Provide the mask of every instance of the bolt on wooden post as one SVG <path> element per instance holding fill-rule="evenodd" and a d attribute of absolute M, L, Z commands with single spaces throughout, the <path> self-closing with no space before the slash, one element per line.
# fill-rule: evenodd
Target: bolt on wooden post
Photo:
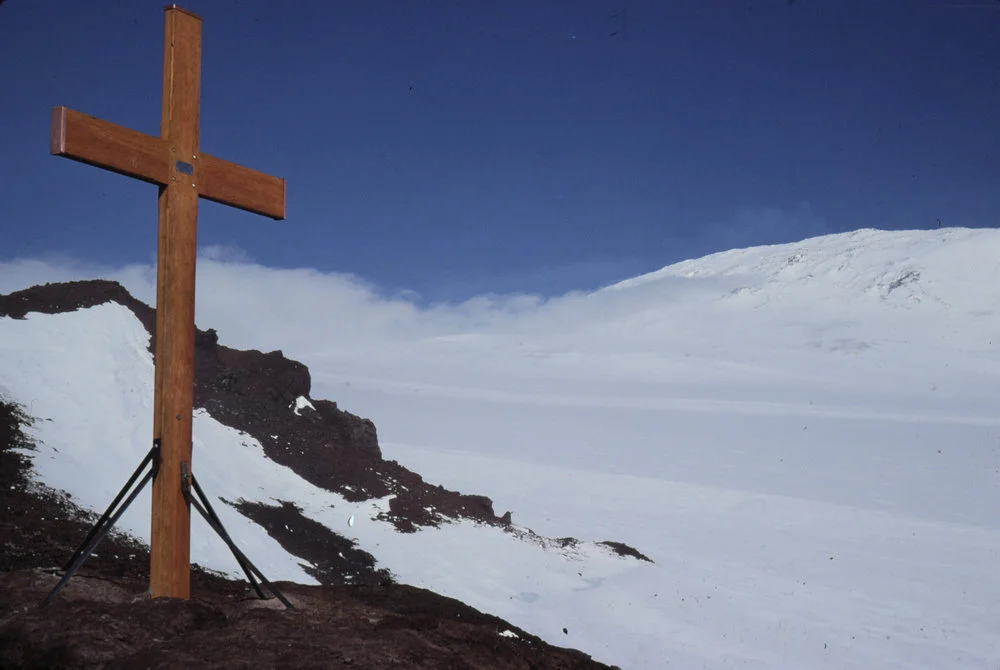
<path fill-rule="evenodd" d="M 286 215 L 286 181 L 200 152 L 200 102 L 202 18 L 173 4 L 165 7 L 165 28 L 162 111 L 160 137 L 151 136 L 62 107 L 53 109 L 51 153 L 158 185 L 159 191 L 153 439 L 160 441 L 160 462 L 152 493 L 150 591 L 152 597 L 190 598 L 190 511 L 181 488 L 181 467 L 192 462 L 192 427 L 194 392 L 195 295 L 198 199 L 203 198 L 282 221 Z"/>

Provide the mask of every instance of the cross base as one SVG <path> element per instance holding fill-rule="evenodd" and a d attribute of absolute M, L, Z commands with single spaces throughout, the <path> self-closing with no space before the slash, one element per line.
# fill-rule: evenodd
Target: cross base
<path fill-rule="evenodd" d="M 154 445 L 142 460 L 140 464 L 97 522 L 92 527 L 87 536 L 63 569 L 63 577 L 41 603 L 40 607 L 46 607 L 75 574 L 147 484 L 156 479 L 160 468 L 160 440 L 154 440 Z M 262 599 L 267 599 L 256 578 L 288 609 L 294 609 L 293 605 L 278 591 L 235 544 L 212 507 L 210 502 L 191 471 L 188 462 L 182 462 L 181 483 L 183 495 L 188 504 L 196 509 L 208 524 L 225 543 L 233 554 L 258 597 Z M 148 471 L 139 479 L 148 466 Z M 132 489 L 138 479 L 138 485 Z"/>

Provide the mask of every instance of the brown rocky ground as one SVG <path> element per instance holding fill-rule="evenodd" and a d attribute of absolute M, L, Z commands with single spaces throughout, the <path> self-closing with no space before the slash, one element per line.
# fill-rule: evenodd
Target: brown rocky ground
<path fill-rule="evenodd" d="M 259 601 L 245 582 L 227 580 L 196 567 L 193 576 L 193 599 L 187 602 L 145 599 L 149 552 L 141 543 L 116 533 L 106 538 L 51 605 L 39 609 L 38 603 L 58 581 L 58 570 L 74 552 L 97 517 L 78 508 L 69 497 L 31 482 L 30 446 L 20 427 L 31 420 L 17 405 L 0 400 L 0 668 L 83 667 L 146 667 L 579 668 L 604 667 L 580 652 L 553 647 L 497 618 L 428 591 L 394 583 L 392 575 L 352 541 L 307 518 L 290 502 L 216 501 L 214 505 L 229 504 L 262 527 L 288 551 L 302 559 L 321 586 L 277 585 L 298 607 L 287 611 L 275 600 Z M 502 527 L 526 540 L 557 548 L 580 543 L 574 538 L 547 539 L 512 524 L 509 515 L 496 516 L 490 498 L 447 490 L 382 457 L 374 424 L 339 408 L 334 402 L 311 399 L 309 369 L 277 352 L 241 351 L 220 345 L 214 331 L 197 331 L 195 404 L 221 422 L 256 438 L 271 459 L 290 468 L 311 483 L 357 502 L 393 494 L 386 520 L 402 533 L 460 518 Z M 151 335 L 150 351 L 155 354 L 155 312 L 114 282 L 98 280 L 44 285 L 0 297 L 0 317 L 23 318 L 28 312 L 61 313 L 114 301 L 132 310 Z M 638 551 L 617 541 L 598 543 L 625 560 L 650 560 Z M 313 408 L 293 411 L 299 397 L 308 398 Z M 511 630 L 517 637 L 499 635 Z"/>

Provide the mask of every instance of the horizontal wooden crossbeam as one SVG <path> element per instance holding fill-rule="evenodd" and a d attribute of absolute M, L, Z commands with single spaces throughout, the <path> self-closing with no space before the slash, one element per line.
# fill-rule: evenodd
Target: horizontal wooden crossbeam
<path fill-rule="evenodd" d="M 52 120 L 51 153 L 161 186 L 168 185 L 177 170 L 193 176 L 199 197 L 277 220 L 286 218 L 286 184 L 285 180 L 206 154 L 195 156 L 178 156 L 166 140 L 139 132 L 59 105 L 53 109 Z"/>
<path fill-rule="evenodd" d="M 52 122 L 51 153 L 158 185 L 166 185 L 170 180 L 169 146 L 164 140 L 63 107 L 59 106 L 53 109 Z"/>
<path fill-rule="evenodd" d="M 200 197 L 282 221 L 286 215 L 286 184 L 285 180 L 206 154 L 198 156 L 198 189 Z"/>

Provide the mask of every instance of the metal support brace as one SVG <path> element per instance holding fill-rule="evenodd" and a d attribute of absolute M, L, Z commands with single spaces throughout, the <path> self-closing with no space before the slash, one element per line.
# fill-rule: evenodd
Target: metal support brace
<path fill-rule="evenodd" d="M 104 538 L 142 490 L 155 476 L 158 471 L 160 442 L 156 439 L 153 446 L 143 459 L 125 485 L 119 492 L 104 513 L 91 529 L 86 538 L 63 569 L 64 574 L 59 582 L 42 602 L 41 607 L 47 606 L 90 556 L 100 541 Z M 127 497 L 122 505 L 118 507 L 143 470 L 151 463 L 153 467 L 142 478 L 138 485 Z"/>
<path fill-rule="evenodd" d="M 58 583 L 41 603 L 41 607 L 46 607 L 75 574 L 101 541 L 105 537 L 146 485 L 157 477 L 160 466 L 160 440 L 154 440 L 153 446 L 124 486 L 89 532 L 83 542 L 63 569 L 64 574 Z M 289 609 L 294 609 L 293 605 L 279 592 L 239 549 L 229 535 L 191 471 L 187 461 L 181 463 L 182 473 L 181 487 L 185 500 L 197 510 L 209 525 L 229 547 L 254 590 L 261 599 L 267 599 L 255 576 Z M 139 480 L 138 486 L 129 494 L 125 496 L 148 465 L 150 470 Z"/>
<path fill-rule="evenodd" d="M 222 524 L 190 469 L 189 464 L 185 461 L 181 463 L 182 473 L 182 491 L 187 502 L 196 509 L 203 518 L 228 547 L 243 570 L 248 580 L 260 597 L 264 599 L 264 595 L 254 580 L 254 574 L 258 577 L 261 583 L 288 609 L 294 609 L 293 605 L 266 578 L 236 545 Z"/>

